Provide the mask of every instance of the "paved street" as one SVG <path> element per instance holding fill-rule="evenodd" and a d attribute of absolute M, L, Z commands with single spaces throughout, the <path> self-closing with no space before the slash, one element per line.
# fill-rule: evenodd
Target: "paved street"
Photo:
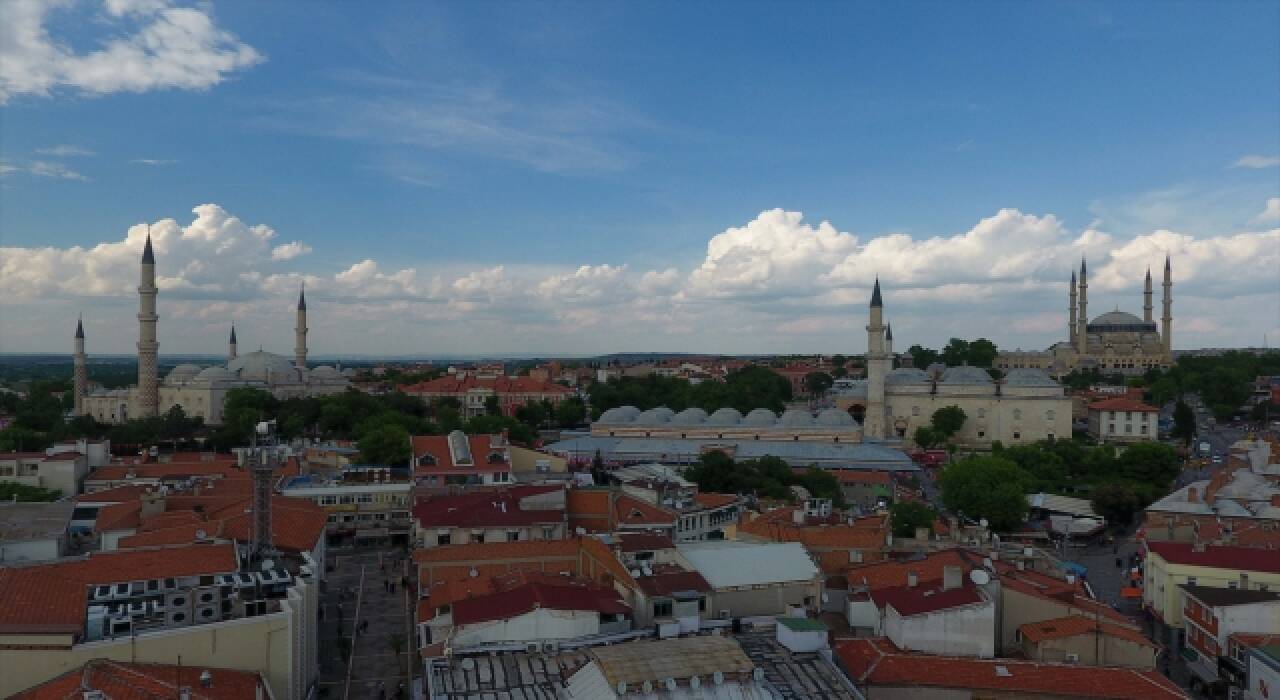
<path fill-rule="evenodd" d="M 321 625 L 321 696 L 332 699 L 348 697 L 378 699 L 394 698 L 401 683 L 408 687 L 406 660 L 413 660 L 412 611 L 412 576 L 410 572 L 410 592 L 401 585 L 401 576 L 413 567 L 403 565 L 403 552 L 398 548 L 381 549 L 342 549 L 330 552 L 329 563 L 335 569 L 327 574 L 323 621 Z M 395 593 L 387 592 L 383 582 L 392 579 L 396 582 Z"/>

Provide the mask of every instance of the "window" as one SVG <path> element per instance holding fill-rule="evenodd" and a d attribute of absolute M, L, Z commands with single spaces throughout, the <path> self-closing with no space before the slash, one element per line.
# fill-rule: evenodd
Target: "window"
<path fill-rule="evenodd" d="M 920 414 L 920 410 L 919 406 L 912 406 L 912 416 L 919 416 Z"/>
<path fill-rule="evenodd" d="M 520 540 L 520 532 L 517 530 L 509 530 L 507 533 L 507 541 L 511 542 L 515 542 Z"/>
<path fill-rule="evenodd" d="M 1229 581 L 1227 585 L 1227 589 L 1239 589 L 1239 581 Z"/>
<path fill-rule="evenodd" d="M 432 455 L 428 453 L 425 453 L 418 458 L 418 466 L 433 466 L 437 464 L 436 458 Z"/>
<path fill-rule="evenodd" d="M 357 503 L 367 504 L 372 502 L 373 498 L 371 494 L 359 494 L 356 499 Z"/>
<path fill-rule="evenodd" d="M 1016 431 L 1013 434 L 1013 439 L 1018 440 L 1016 439 L 1020 439 L 1020 432 Z"/>
<path fill-rule="evenodd" d="M 1021 410 L 1019 409 L 1014 409 L 1013 412 L 1013 419 L 1016 420 L 1020 420 L 1021 418 Z"/>
<path fill-rule="evenodd" d="M 977 411 L 977 417 L 980 418 L 985 418 L 985 409 L 980 407 Z"/>
<path fill-rule="evenodd" d="M 1196 577 L 1192 577 L 1188 576 L 1186 581 L 1186 585 L 1193 586 L 1197 585 L 1197 581 Z"/>
<path fill-rule="evenodd" d="M 1140 433 L 1144 435 L 1148 434 L 1148 427 L 1150 427 L 1146 424 L 1144 424 L 1140 426 Z"/>
<path fill-rule="evenodd" d="M 977 437 L 981 438 L 985 437 L 985 431 L 980 429 L 977 433 Z"/>
<path fill-rule="evenodd" d="M 555 530 L 554 527 L 542 527 L 542 535 L 543 539 L 549 540 L 554 538 L 554 534 Z"/>
<path fill-rule="evenodd" d="M 1051 421 L 1055 420 L 1056 412 L 1051 409 L 1046 412 L 1045 416 L 1046 420 Z"/>
<path fill-rule="evenodd" d="M 320 497 L 319 501 L 320 505 L 332 505 L 336 504 L 337 500 L 336 496 L 329 495 Z"/>
<path fill-rule="evenodd" d="M 451 544 L 451 534 L 447 533 L 443 534 L 437 534 L 437 545 L 447 545 Z"/>
<path fill-rule="evenodd" d="M 671 600 L 655 600 L 653 603 L 653 614 L 655 618 L 670 617 L 673 609 Z"/>

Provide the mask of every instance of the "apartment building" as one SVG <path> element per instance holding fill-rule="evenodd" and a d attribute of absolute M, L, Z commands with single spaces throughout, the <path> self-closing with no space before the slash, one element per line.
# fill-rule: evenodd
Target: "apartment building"
<path fill-rule="evenodd" d="M 1184 586 L 1249 591 L 1280 591 L 1280 558 L 1274 550 L 1254 548 L 1171 542 L 1148 542 L 1143 577 L 1143 605 L 1155 617 L 1158 639 L 1173 647 L 1178 646 L 1179 635 L 1184 631 Z"/>
<path fill-rule="evenodd" d="M 26 486 L 56 491 L 65 497 L 79 494 L 89 470 L 88 457 L 75 450 L 66 450 L 59 452 L 14 452 L 0 453 L 0 482 L 11 482 Z"/>
<path fill-rule="evenodd" d="M 1108 442 L 1133 442 L 1157 440 L 1159 409 L 1139 401 L 1127 398 L 1114 398 L 1089 404 L 1088 410 L 1089 434 L 1097 439 Z"/>

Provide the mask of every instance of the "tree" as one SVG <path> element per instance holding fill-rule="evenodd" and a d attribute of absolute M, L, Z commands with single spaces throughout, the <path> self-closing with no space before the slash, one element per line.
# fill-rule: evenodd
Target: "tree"
<path fill-rule="evenodd" d="M 930 528 L 937 516 L 936 512 L 926 504 L 918 501 L 901 501 L 892 505 L 890 509 L 890 521 L 892 525 L 892 533 L 895 537 L 906 538 L 914 538 L 918 527 Z"/>
<path fill-rule="evenodd" d="M 950 405 L 936 410 L 931 419 L 931 427 L 942 440 L 947 440 L 959 432 L 967 419 L 967 415 L 960 406 Z"/>
<path fill-rule="evenodd" d="M 1132 484 L 1125 482 L 1112 481 L 1100 484 L 1094 490 L 1092 496 L 1092 504 L 1095 511 L 1110 523 L 1118 525 L 1129 525 L 1135 513 L 1144 508 L 1146 504 Z"/>
<path fill-rule="evenodd" d="M 563 400 L 556 404 L 554 411 L 555 420 L 560 428 L 572 428 L 580 425 L 586 420 L 586 408 L 582 398 L 572 397 Z"/>
<path fill-rule="evenodd" d="M 969 342 L 960 338 L 951 338 L 948 343 L 942 350 L 940 354 L 942 362 L 949 366 L 958 366 L 966 363 L 969 355 Z"/>
<path fill-rule="evenodd" d="M 826 498 L 831 499 L 835 507 L 843 508 L 845 504 L 843 493 L 838 480 L 832 473 L 815 467 L 811 467 L 798 477 L 798 484 L 808 490 L 811 495 L 817 498 Z M 786 467 L 788 475 L 793 474 L 790 468 Z"/>
<path fill-rule="evenodd" d="M 811 396 L 819 396 L 825 393 L 832 385 L 834 381 L 830 374 L 818 371 L 807 374 L 804 378 L 804 386 Z"/>
<path fill-rule="evenodd" d="M 1174 427 L 1172 433 L 1174 437 L 1182 439 L 1185 445 L 1190 445 L 1196 433 L 1196 418 L 1192 408 L 1182 400 L 1178 399 L 1173 413 Z"/>
<path fill-rule="evenodd" d="M 930 426 L 919 426 L 914 433 L 913 440 L 918 447 L 925 450 L 931 449 L 941 442 L 942 438 Z"/>
<path fill-rule="evenodd" d="M 940 477 L 943 499 L 947 508 L 973 520 L 986 519 L 994 530 L 1006 531 L 1017 527 L 1024 523 L 1029 507 L 1025 496 L 1033 479 L 1012 461 L 998 457 L 981 457 L 971 456 L 947 467 Z"/>
<path fill-rule="evenodd" d="M 368 428 L 358 441 L 358 447 L 362 461 L 371 464 L 397 466 L 408 464 L 411 456 L 410 435 L 401 425 L 391 423 Z"/>
<path fill-rule="evenodd" d="M 486 413 L 491 416 L 497 416 L 502 414 L 499 401 L 496 395 L 486 397 L 484 404 Z"/>
<path fill-rule="evenodd" d="M 1120 472 L 1126 478 L 1140 483 L 1165 486 L 1177 476 L 1181 468 L 1178 456 L 1174 448 L 1165 444 L 1153 442 L 1140 442 L 1125 448 L 1116 461 Z"/>
<path fill-rule="evenodd" d="M 912 358 L 913 367 L 925 369 L 930 365 L 939 361 L 939 354 L 935 350 L 916 344 L 909 347 L 907 352 Z"/>
<path fill-rule="evenodd" d="M 999 352 L 997 346 L 991 341 L 985 338 L 979 338 L 968 344 L 966 359 L 969 365 L 985 368 L 990 368 L 995 361 Z"/>
<path fill-rule="evenodd" d="M 542 404 L 536 401 L 531 401 L 517 408 L 515 416 L 517 419 L 535 429 L 542 426 L 547 419 L 547 414 Z"/>

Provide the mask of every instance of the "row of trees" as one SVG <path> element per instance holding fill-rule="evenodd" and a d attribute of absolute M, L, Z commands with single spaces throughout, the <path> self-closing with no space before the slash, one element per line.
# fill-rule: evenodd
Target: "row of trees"
<path fill-rule="evenodd" d="M 947 467 L 940 477 L 943 500 L 948 509 L 973 519 L 986 518 L 995 529 L 1006 530 L 1015 528 L 1025 520 L 1028 508 L 1025 494 L 1037 492 L 1087 494 L 1092 500 L 1095 511 L 1114 524 L 1127 524 L 1135 514 L 1165 493 L 1180 471 L 1180 460 L 1171 446 L 1152 442 L 1137 443 L 1118 453 L 1110 446 L 1091 447 L 1069 440 L 1052 440 L 1029 445 L 1004 448 L 996 443 L 990 456 L 971 456 Z"/>
<path fill-rule="evenodd" d="M 724 452 L 716 450 L 702 455 L 698 463 L 685 470 L 684 477 L 696 483 L 701 491 L 714 493 L 755 494 L 760 497 L 779 499 L 790 499 L 792 486 L 801 486 L 814 497 L 831 499 L 836 506 L 843 507 L 845 502 L 838 482 L 832 473 L 813 467 L 799 474 L 779 457 L 766 456 L 759 459 L 736 462 Z"/>
<path fill-rule="evenodd" d="M 970 341 L 959 338 L 951 338 L 947 344 L 939 351 L 916 344 L 908 348 L 907 353 L 912 356 L 913 366 L 922 369 L 939 362 L 949 366 L 967 365 L 985 368 L 991 368 L 998 354 L 998 348 L 993 342 L 985 338 L 980 338 Z"/>
<path fill-rule="evenodd" d="M 767 368 L 758 366 L 749 366 L 729 373 L 723 382 L 705 381 L 695 384 L 684 379 L 656 376 L 612 378 L 606 382 L 593 384 L 589 390 L 590 402 L 594 418 L 598 418 L 603 411 L 619 406 L 632 405 L 642 409 L 664 406 L 676 411 L 697 407 L 709 412 L 726 407 L 734 408 L 744 413 L 761 407 L 780 412 L 792 397 L 791 387 L 787 379 Z"/>

